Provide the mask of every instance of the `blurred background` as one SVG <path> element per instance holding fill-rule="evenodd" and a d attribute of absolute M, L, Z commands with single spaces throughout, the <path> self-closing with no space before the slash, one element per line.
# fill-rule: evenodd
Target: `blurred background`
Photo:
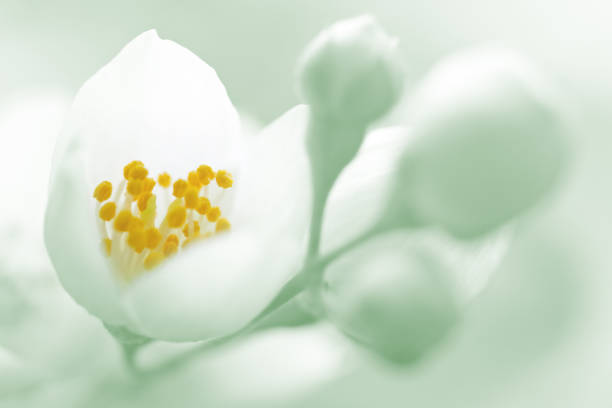
<path fill-rule="evenodd" d="M 426 2 L 345 0 L 163 1 L 0 0 L 0 129 L 2 172 L 17 168 L 38 182 L 36 192 L 14 186 L 3 175 L 1 233 L 10 240 L 0 253 L 0 345 L 8 350 L 0 356 L 0 383 L 21 370 L 23 356 L 43 368 L 44 386 L 32 379 L 29 387 L 0 387 L 0 407 L 25 406 L 149 406 L 196 406 L 206 401 L 212 406 L 269 406 L 576 407 L 609 407 L 612 403 L 610 383 L 612 353 L 610 229 L 612 225 L 610 114 L 612 103 L 612 4 L 602 0 L 431 0 Z M 231 357 L 202 358 L 185 369 L 143 386 L 135 386 L 99 361 L 118 361 L 117 350 L 98 324 L 54 287 L 55 279 L 42 249 L 39 223 L 44 206 L 45 172 L 52 139 L 62 123 L 56 120 L 80 85 L 139 33 L 155 27 L 161 37 L 183 44 L 215 68 L 238 109 L 264 125 L 298 102 L 293 76 L 295 62 L 307 42 L 320 30 L 338 19 L 365 13 L 374 14 L 389 33 L 398 36 L 412 86 L 442 56 L 464 47 L 484 43 L 502 44 L 522 52 L 558 83 L 574 107 L 576 124 L 575 163 L 565 187 L 523 227 L 490 286 L 472 305 L 460 330 L 440 350 L 417 365 L 402 370 L 362 356 L 353 370 L 338 362 L 346 345 L 324 326 L 274 334 L 290 338 L 278 348 L 278 336 L 264 333 L 258 342 L 225 351 Z M 52 381 L 47 367 L 71 374 Z M 82 340 L 77 348 L 67 346 L 76 338 Z M 402 121 L 401 108 L 391 120 Z M 93 356 L 85 367 L 81 364 L 85 356 Z M 20 206 L 26 198 L 32 207 Z"/>
<path fill-rule="evenodd" d="M 365 13 L 374 14 L 389 32 L 398 36 L 411 78 L 416 80 L 441 56 L 460 47 L 487 42 L 501 43 L 520 50 L 577 92 L 602 94 L 610 90 L 606 75 L 612 68 L 612 56 L 609 47 L 611 7 L 605 0 L 516 1 L 486 0 L 433 0 L 428 2 L 347 0 L 327 1 L 232 0 L 222 1 L 118 1 L 94 2 L 74 0 L 41 1 L 27 0 L 2 0 L 0 18 L 0 44 L 2 55 L 0 90 L 3 94 L 17 87 L 32 86 L 60 86 L 72 92 L 111 58 L 130 40 L 147 29 L 156 28 L 162 38 L 172 39 L 193 51 L 217 70 L 235 104 L 264 121 L 269 121 L 297 102 L 293 81 L 294 64 L 304 45 L 321 29 L 338 19 Z"/>

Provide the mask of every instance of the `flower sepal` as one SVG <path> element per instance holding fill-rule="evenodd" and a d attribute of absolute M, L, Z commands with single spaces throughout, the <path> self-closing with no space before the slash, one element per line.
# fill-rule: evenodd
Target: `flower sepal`
<path fill-rule="evenodd" d="M 126 327 L 114 325 L 104 322 L 102 322 L 105 328 L 121 345 L 131 347 L 139 347 L 153 341 L 151 338 L 135 333 L 126 328 Z"/>

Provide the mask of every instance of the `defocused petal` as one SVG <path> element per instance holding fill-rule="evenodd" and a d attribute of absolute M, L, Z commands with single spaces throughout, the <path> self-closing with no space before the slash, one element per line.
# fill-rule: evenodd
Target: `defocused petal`
<path fill-rule="evenodd" d="M 0 377 L 0 402 L 4 395 L 26 390 L 36 383 L 39 374 L 30 369 L 20 358 L 4 348 L 0 347 L 0 373 L 2 373 L 2 377 Z"/>
<path fill-rule="evenodd" d="M 440 261 L 436 251 L 407 239 L 401 232 L 397 231 L 378 236 L 349 251 L 330 264 L 326 271 L 324 298 L 327 315 L 348 335 L 367 346 L 394 363 L 410 364 L 420 359 L 445 338 L 460 316 L 461 312 L 448 270 Z M 462 267 L 458 264 L 450 267 Z"/>
<path fill-rule="evenodd" d="M 359 363 L 355 349 L 330 323 L 294 328 L 281 328 L 259 332 L 222 346 L 214 351 L 197 354 L 186 364 L 161 371 L 140 381 L 131 381 L 122 373 L 115 370 L 97 378 L 93 375 L 78 384 L 80 389 L 89 386 L 88 392 L 72 404 L 76 390 L 71 389 L 56 398 L 58 405 L 74 406 L 127 408 L 145 406 L 149 408 L 166 407 L 180 401 L 180 406 L 233 407 L 245 406 L 254 407 L 288 406 L 293 401 L 317 390 L 334 380 L 351 373 Z M 160 342 L 142 350 L 141 361 L 157 366 L 159 355 L 169 351 L 168 345 Z M 46 395 L 40 395 L 32 406 L 38 407 L 42 403 L 47 401 Z M 172 348 L 188 349 L 194 345 L 178 346 L 174 344 Z M 69 388 L 71 384 L 59 384 Z"/>
<path fill-rule="evenodd" d="M 3 176 L 2 181 L 3 194 L 0 203 L 0 258 L 4 264 L 0 269 L 0 274 L 9 274 L 18 279 L 40 277 L 40 272 L 47 268 L 48 262 L 45 253 L 42 235 L 42 220 L 48 192 L 48 175 L 51 164 L 52 151 L 69 103 L 68 95 L 60 90 L 52 89 L 42 90 L 21 90 L 3 97 L 3 101 L 0 105 L 0 137 L 3 147 L 0 151 L 0 172 Z"/>
<path fill-rule="evenodd" d="M 367 135 L 357 156 L 342 172 L 331 192 L 325 214 L 322 231 L 321 248 L 323 253 L 330 251 L 360 234 L 377 221 L 386 206 L 391 185 L 389 181 L 395 169 L 396 161 L 403 149 L 409 141 L 406 130 L 401 127 L 392 127 L 374 130 Z"/>
<path fill-rule="evenodd" d="M 379 220 L 388 203 L 397 160 L 405 147 L 410 143 L 410 132 L 403 128 L 397 127 L 376 130 L 368 134 L 360 152 L 356 158 L 342 173 L 331 193 L 323 227 L 322 246 L 323 254 L 358 236 Z M 459 297 L 467 300 L 483 288 L 504 253 L 509 238 L 507 231 L 502 231 L 477 241 L 461 242 L 451 238 L 441 231 L 431 229 L 419 231 L 404 230 L 403 234 L 406 241 L 426 246 L 437 254 L 442 262 L 448 266 L 448 270 L 453 272 Z"/>

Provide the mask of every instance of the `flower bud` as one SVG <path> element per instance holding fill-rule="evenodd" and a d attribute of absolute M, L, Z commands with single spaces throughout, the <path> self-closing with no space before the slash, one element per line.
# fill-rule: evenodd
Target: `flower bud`
<path fill-rule="evenodd" d="M 452 57 L 437 66 L 423 83 L 414 100 L 413 139 L 400 162 L 395 195 L 390 214 L 410 214 L 412 223 L 437 225 L 459 238 L 472 238 L 493 230 L 536 204 L 557 182 L 567 160 L 566 132 L 560 102 L 522 59 L 510 53 L 479 50 Z"/>
<path fill-rule="evenodd" d="M 394 233 L 377 238 L 344 255 L 332 264 L 326 272 L 327 290 L 324 294 L 324 302 L 329 318 L 347 335 L 392 362 L 400 364 L 410 363 L 420 358 L 444 338 L 457 320 L 459 310 L 450 279 L 431 252 L 422 247 L 406 245 L 405 234 Z"/>
<path fill-rule="evenodd" d="M 298 71 L 302 95 L 311 106 L 314 114 L 345 121 L 352 121 L 367 124 L 379 118 L 393 106 L 402 92 L 402 74 L 396 54 L 397 40 L 388 36 L 371 16 L 362 16 L 338 22 L 322 32 L 310 43 L 302 56 Z"/>

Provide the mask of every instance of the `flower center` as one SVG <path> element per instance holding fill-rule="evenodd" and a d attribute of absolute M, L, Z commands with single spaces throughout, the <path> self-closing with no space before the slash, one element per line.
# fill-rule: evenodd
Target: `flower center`
<path fill-rule="evenodd" d="M 105 254 L 110 257 L 120 278 L 128 282 L 155 267 L 194 241 L 205 239 L 230 228 L 230 222 L 223 217 L 219 206 L 226 190 L 232 187 L 233 183 L 232 175 L 225 170 L 214 171 L 209 165 L 201 165 L 196 170 L 190 171 L 186 179 L 178 179 L 172 183 L 172 177 L 167 173 L 158 174 L 157 181 L 152 178 L 143 163 L 139 161 L 132 161 L 124 167 L 123 178 L 114 191 L 112 183 L 108 181 L 101 181 L 94 190 L 93 196 L 96 201 L 96 216 Z M 158 217 L 157 197 L 164 201 L 167 208 L 163 217 Z"/>

